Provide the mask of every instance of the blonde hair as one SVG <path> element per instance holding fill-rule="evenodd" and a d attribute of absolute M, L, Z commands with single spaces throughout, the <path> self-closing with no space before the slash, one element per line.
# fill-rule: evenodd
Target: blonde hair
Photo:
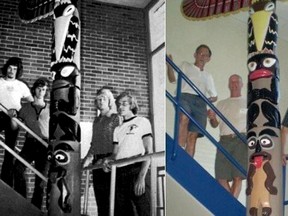
<path fill-rule="evenodd" d="M 109 109 L 113 111 L 114 112 L 118 111 L 116 110 L 116 106 L 114 97 L 112 93 L 109 89 L 105 88 L 102 88 L 98 90 L 96 94 L 96 100 L 101 96 L 103 96 L 103 95 L 107 97 L 108 99 L 108 103 Z M 97 100 L 96 102 L 97 110 L 98 108 Z"/>

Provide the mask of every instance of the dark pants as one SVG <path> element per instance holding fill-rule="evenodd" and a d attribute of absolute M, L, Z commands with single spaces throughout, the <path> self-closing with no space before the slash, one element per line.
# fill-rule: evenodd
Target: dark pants
<path fill-rule="evenodd" d="M 136 216 L 134 215 L 143 216 L 150 216 L 150 189 L 146 181 L 145 186 L 145 193 L 140 196 L 136 196 L 134 190 L 135 182 L 138 176 L 142 166 L 142 162 L 140 162 L 123 167 L 117 168 L 116 177 L 116 183 L 115 206 L 115 216 Z M 136 214 L 134 210 L 134 206 L 137 212 Z"/>
<path fill-rule="evenodd" d="M 1 112 L 0 113 L 0 132 L 5 131 L 5 144 L 13 150 L 16 144 L 19 129 L 12 129 L 11 126 L 11 118 L 6 115 L 5 113 Z M 14 157 L 7 151 L 5 151 L 5 154 L 2 166 L 1 175 L 1 179 L 10 186 L 12 187 L 13 185 L 13 167 Z"/>
<path fill-rule="evenodd" d="M 110 172 L 106 173 L 101 169 L 97 169 L 92 171 L 93 177 L 93 186 L 97 205 L 98 215 L 99 216 L 108 216 L 109 214 L 110 200 L 110 188 L 111 174 Z M 94 159 L 93 164 L 95 164 L 99 159 L 103 159 L 110 156 L 111 154 L 112 153 L 108 153 L 106 154 L 99 154 L 94 156 Z"/>
<path fill-rule="evenodd" d="M 97 170 L 93 170 L 93 183 L 94 191 L 96 199 L 97 206 L 98 212 L 98 216 L 107 216 L 109 215 L 110 197 L 110 187 L 111 175 L 110 171 L 109 173 L 104 172 L 102 169 L 95 169 Z"/>
<path fill-rule="evenodd" d="M 23 148 L 19 155 L 25 159 L 28 163 L 32 163 L 32 161 L 35 161 L 35 167 L 39 172 L 44 173 L 46 165 L 47 152 L 47 148 L 35 139 L 33 138 L 26 138 Z M 14 174 L 14 189 L 24 197 L 26 198 L 26 183 L 25 174 L 26 166 L 21 163 L 21 162 L 17 160 L 15 161 Z M 33 204 L 41 210 L 44 187 L 41 183 L 42 183 L 42 179 L 36 175 L 35 176 L 35 180 L 34 191 L 31 203 Z"/>

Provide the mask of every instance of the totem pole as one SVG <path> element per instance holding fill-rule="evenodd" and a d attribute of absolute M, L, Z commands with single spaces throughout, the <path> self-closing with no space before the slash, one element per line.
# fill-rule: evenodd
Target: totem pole
<path fill-rule="evenodd" d="M 81 84 L 80 77 L 80 21 L 77 8 L 69 1 L 62 0 L 55 3 L 54 12 L 54 23 L 53 40 L 51 62 L 51 69 L 53 80 L 51 95 L 49 134 L 50 146 L 50 150 L 48 154 L 48 159 L 50 162 L 49 178 L 47 188 L 47 201 L 48 215 L 52 216 L 69 215 L 80 216 L 80 194 L 81 176 L 80 153 L 80 104 L 80 88 Z"/>
<path fill-rule="evenodd" d="M 247 198 L 247 215 L 255 216 L 260 215 L 270 216 L 268 215 L 283 216 L 283 192 L 282 175 L 280 126 L 281 122 L 278 105 L 279 85 L 279 66 L 278 59 L 276 55 L 277 39 L 278 35 L 277 31 L 278 25 L 277 15 L 275 14 L 276 4 L 276 0 L 252 0 L 249 11 L 248 28 L 248 60 L 247 64 L 249 73 L 248 78 L 248 101 L 247 128 L 248 156 L 249 160 L 246 192 Z"/>
<path fill-rule="evenodd" d="M 19 5 L 19 16 L 23 23 L 32 23 L 52 15 L 54 18 L 53 39 L 51 59 L 51 71 L 53 81 L 51 95 L 49 134 L 49 152 L 47 158 L 50 163 L 47 188 L 47 207 L 49 216 L 71 215 L 76 216 L 80 216 L 80 192 L 81 176 L 80 153 L 80 110 L 80 87 L 81 83 L 80 76 L 80 23 L 79 14 L 76 5 L 77 0 L 39 0 L 35 1 L 31 0 L 20 0 Z"/>

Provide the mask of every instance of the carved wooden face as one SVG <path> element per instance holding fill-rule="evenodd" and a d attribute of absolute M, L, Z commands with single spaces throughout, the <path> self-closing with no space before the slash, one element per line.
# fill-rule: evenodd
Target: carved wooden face
<path fill-rule="evenodd" d="M 263 53 L 252 56 L 250 59 L 249 57 L 247 64 L 249 72 L 249 81 L 253 81 L 262 78 L 267 78 L 274 77 L 279 78 L 279 65 L 277 57 L 273 54 L 266 53 Z"/>
<path fill-rule="evenodd" d="M 269 127 L 263 127 L 261 128 L 255 128 L 249 131 L 247 135 L 248 145 L 250 158 L 249 159 L 250 162 L 255 164 L 255 166 L 256 166 L 267 160 L 270 161 L 275 148 L 280 143 L 279 130 Z"/>
<path fill-rule="evenodd" d="M 78 195 L 73 191 L 74 185 L 80 183 L 76 181 L 78 180 L 77 175 L 79 175 L 80 169 L 80 156 L 79 151 L 80 147 L 79 143 L 72 142 L 66 141 L 59 141 L 61 142 L 56 142 L 49 146 L 50 149 L 48 153 L 48 161 L 50 162 L 49 179 L 47 188 L 48 198 L 48 203 L 52 205 L 57 205 L 63 212 L 68 213 L 72 211 L 73 205 L 73 201 Z M 57 203 L 51 203 L 55 201 Z"/>

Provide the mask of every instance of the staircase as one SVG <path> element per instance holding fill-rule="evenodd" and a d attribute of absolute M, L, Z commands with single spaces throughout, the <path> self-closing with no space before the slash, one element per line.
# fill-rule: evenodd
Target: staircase
<path fill-rule="evenodd" d="M 246 208 L 236 199 L 221 186 L 213 177 L 192 158 L 178 145 L 176 147 L 177 156 L 174 159 L 173 150 L 173 139 L 168 135 L 166 135 L 166 169 L 169 175 L 185 189 L 189 193 L 197 200 L 209 210 L 213 215 L 220 216 L 230 215 L 237 216 L 241 216 L 245 215 Z"/>
<path fill-rule="evenodd" d="M 182 112 L 193 122 L 205 136 L 209 140 L 224 154 L 231 163 L 245 175 L 246 175 L 246 170 L 241 167 L 238 163 L 215 139 L 212 135 L 198 124 L 186 111 L 179 103 L 179 98 L 181 91 L 182 81 L 187 82 L 190 86 L 205 102 L 232 130 L 242 141 L 246 143 L 246 141 L 228 120 L 217 109 L 194 84 L 167 56 L 166 60 L 178 74 L 176 90 L 176 96 L 172 96 L 166 89 L 166 97 L 171 102 L 175 114 L 174 123 L 174 134 L 172 139 L 166 131 L 166 170 L 173 183 L 175 187 L 180 188 L 182 194 L 178 196 L 171 193 L 172 197 L 176 196 L 180 202 L 183 200 L 183 196 L 190 201 L 185 200 L 186 204 L 179 203 L 182 208 L 179 212 L 175 211 L 173 214 L 169 214 L 169 209 L 167 209 L 167 216 L 173 216 L 184 211 L 190 207 L 190 215 L 205 216 L 215 215 L 218 216 L 242 216 L 246 215 L 246 208 L 220 185 L 215 178 L 208 173 L 195 159 L 191 157 L 181 148 L 177 142 L 178 138 L 178 131 L 179 113 Z M 167 195 L 167 205 L 170 206 L 169 199 Z M 168 187 L 167 194 L 169 194 L 169 189 Z"/>
<path fill-rule="evenodd" d="M 3 216 L 44 216 L 44 214 L 36 207 L 23 197 L 12 189 L 12 188 L 5 183 L 1 180 L 0 181 L 0 204 L 1 202 L 0 211 L 0 215 Z"/>

